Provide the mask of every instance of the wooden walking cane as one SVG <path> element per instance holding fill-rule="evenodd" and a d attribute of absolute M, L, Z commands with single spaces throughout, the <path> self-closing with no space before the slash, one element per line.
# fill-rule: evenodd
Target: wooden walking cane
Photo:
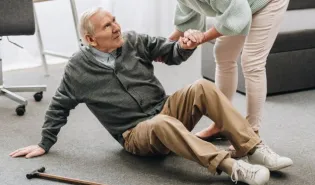
<path fill-rule="evenodd" d="M 107 185 L 105 184 L 101 184 L 99 183 L 82 180 L 71 178 L 54 175 L 50 174 L 44 173 L 45 169 L 45 167 L 42 167 L 26 175 L 27 179 L 38 178 L 46 179 L 56 181 L 68 183 L 79 185 Z"/>

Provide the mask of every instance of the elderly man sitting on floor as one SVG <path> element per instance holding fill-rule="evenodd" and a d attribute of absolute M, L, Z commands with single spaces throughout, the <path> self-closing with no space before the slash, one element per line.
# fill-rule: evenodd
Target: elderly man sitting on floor
<path fill-rule="evenodd" d="M 101 8 L 94 8 L 83 13 L 80 22 L 81 36 L 88 44 L 75 53 L 66 66 L 62 81 L 53 98 L 46 114 L 42 132 L 42 141 L 37 145 L 32 145 L 15 151 L 10 154 L 12 157 L 25 156 L 29 158 L 45 154 L 56 142 L 59 131 L 67 122 L 70 110 L 75 108 L 79 103 L 85 103 L 90 110 L 115 139 L 119 142 L 126 151 L 136 155 L 144 156 L 151 155 L 166 155 L 172 152 L 178 155 L 194 161 L 207 168 L 213 174 L 223 171 L 231 176 L 233 181 L 241 181 L 250 184 L 265 184 L 269 179 L 269 170 L 278 170 L 292 165 L 292 161 L 288 158 L 277 155 L 269 147 L 262 143 L 260 138 L 253 131 L 246 120 L 236 110 L 225 96 L 216 88 L 214 84 L 206 80 L 199 80 L 179 90 L 170 96 L 166 95 L 163 87 L 154 74 L 154 67 L 152 62 L 159 57 L 166 65 L 178 65 L 189 58 L 198 44 L 202 42 L 203 33 L 197 32 L 186 33 L 186 37 L 176 42 L 159 37 L 151 37 L 147 35 L 131 32 L 121 33 L 120 26 L 112 15 Z M 232 159 L 227 151 L 219 150 L 209 142 L 204 141 L 190 132 L 204 114 L 215 122 L 222 132 L 230 141 L 240 156 L 247 156 L 247 161 Z M 191 36 L 195 37 L 196 42 L 189 40 Z"/>

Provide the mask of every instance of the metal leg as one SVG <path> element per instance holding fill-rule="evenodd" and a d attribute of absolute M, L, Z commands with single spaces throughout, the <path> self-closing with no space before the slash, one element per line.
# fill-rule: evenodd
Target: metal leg
<path fill-rule="evenodd" d="M 3 95 L 19 104 L 16 109 L 15 111 L 17 115 L 21 116 L 24 115 L 25 111 L 25 108 L 28 103 L 28 101 L 24 98 L 12 92 L 36 92 L 33 96 L 36 102 L 37 101 L 41 101 L 41 100 L 43 96 L 43 91 L 46 91 L 46 86 L 44 85 L 38 85 L 36 86 L 18 86 L 6 87 L 0 86 L 0 95 Z"/>
<path fill-rule="evenodd" d="M 8 86 L 2 87 L 5 89 L 12 92 L 39 92 L 46 91 L 46 87 L 47 89 L 46 85 L 36 85 L 32 86 L 10 86 L 6 87 Z"/>
<path fill-rule="evenodd" d="M 27 103 L 28 103 L 26 99 L 6 89 L 2 88 L 3 89 L 0 89 L 2 94 L 12 100 L 20 104 L 21 105 L 27 105 Z"/>
<path fill-rule="evenodd" d="M 78 15 L 76 7 L 75 0 L 70 0 L 71 7 L 73 18 L 75 28 L 76 32 L 77 39 L 79 43 L 79 45 L 81 44 L 81 40 L 80 35 L 78 28 L 78 21 L 79 23 Z"/>
<path fill-rule="evenodd" d="M 62 54 L 50 51 L 48 51 L 44 50 L 44 48 L 41 34 L 38 21 L 35 10 L 35 6 L 34 9 L 34 14 L 36 23 L 37 37 L 39 48 L 41 59 L 43 63 L 45 70 L 46 75 L 44 76 L 49 76 L 48 71 L 46 56 L 47 55 L 48 55 L 61 58 L 69 59 L 70 57 L 71 56 L 66 56 Z"/>
<path fill-rule="evenodd" d="M 47 61 L 45 56 L 44 51 L 43 45 L 42 38 L 39 26 L 37 17 L 34 4 L 33 3 L 34 13 L 35 23 L 37 34 L 37 40 L 39 48 L 40 55 L 42 62 L 43 66 L 44 64 L 45 75 L 46 77 L 49 76 Z"/>
<path fill-rule="evenodd" d="M 35 7 L 34 8 L 34 13 L 36 25 L 37 35 L 37 37 L 39 48 L 41 59 L 43 63 L 45 71 L 45 76 L 49 76 L 48 69 L 47 61 L 45 56 L 48 55 L 61 58 L 68 59 L 70 58 L 70 56 L 66 56 L 62 54 L 56 52 L 44 50 L 43 41 L 42 43 L 42 38 L 41 34 L 37 17 Z M 70 0 L 71 9 L 74 23 L 74 25 L 79 46 L 80 48 L 82 41 L 81 43 L 80 34 L 78 28 L 78 19 L 76 5 L 74 0 Z M 33 2 L 35 3 L 38 2 L 48 1 L 46 0 L 37 0 Z"/>

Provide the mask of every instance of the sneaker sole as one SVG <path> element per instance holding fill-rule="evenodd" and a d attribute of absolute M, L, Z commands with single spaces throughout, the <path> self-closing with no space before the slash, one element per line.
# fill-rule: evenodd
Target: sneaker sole
<path fill-rule="evenodd" d="M 293 165 L 294 164 L 291 164 L 287 165 L 279 166 L 271 168 L 267 167 L 270 171 L 276 171 L 289 167 Z"/>

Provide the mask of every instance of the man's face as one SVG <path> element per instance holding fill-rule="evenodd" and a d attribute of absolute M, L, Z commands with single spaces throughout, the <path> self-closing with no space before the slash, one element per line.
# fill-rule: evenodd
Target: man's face
<path fill-rule="evenodd" d="M 116 22 L 115 17 L 112 16 L 109 12 L 101 10 L 94 15 L 90 18 L 91 23 L 94 25 L 94 35 L 90 36 L 86 36 L 88 37 L 87 39 L 93 47 L 105 52 L 111 52 L 118 48 L 122 46 L 123 42 L 123 38 L 122 38 L 120 25 Z"/>

